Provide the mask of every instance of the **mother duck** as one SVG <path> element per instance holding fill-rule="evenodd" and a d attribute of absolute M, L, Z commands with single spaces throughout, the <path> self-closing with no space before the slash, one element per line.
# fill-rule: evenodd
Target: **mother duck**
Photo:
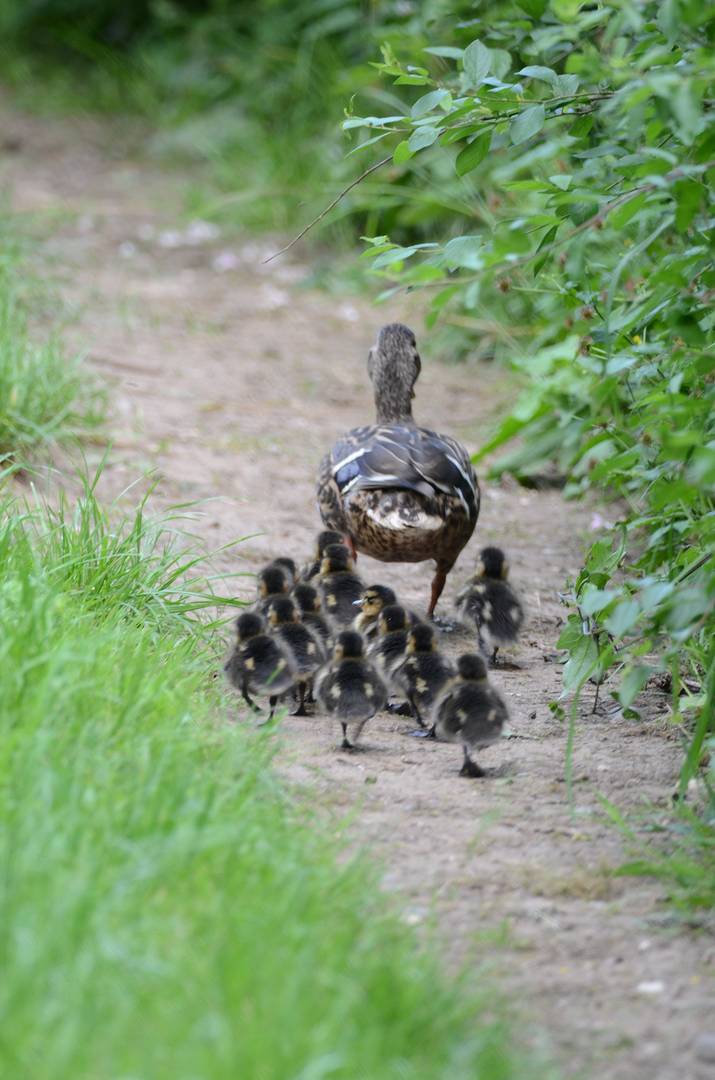
<path fill-rule="evenodd" d="M 450 570 L 472 534 L 479 514 L 480 491 L 467 451 L 454 439 L 416 425 L 412 415 L 412 399 L 421 364 L 414 333 L 404 325 L 397 323 L 384 326 L 369 353 L 367 369 L 373 385 L 376 413 L 376 424 L 353 429 L 340 438 L 321 462 L 317 487 L 319 510 L 326 527 L 340 531 L 352 549 L 386 562 L 414 562 L 436 559 L 428 613 L 432 616 Z"/>

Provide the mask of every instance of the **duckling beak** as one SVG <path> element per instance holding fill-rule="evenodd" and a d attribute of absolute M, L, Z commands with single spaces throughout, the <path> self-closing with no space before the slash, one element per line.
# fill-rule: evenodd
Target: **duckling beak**
<path fill-rule="evenodd" d="M 360 598 L 352 602 L 354 606 L 358 606 L 362 607 L 364 602 L 363 598 Z"/>

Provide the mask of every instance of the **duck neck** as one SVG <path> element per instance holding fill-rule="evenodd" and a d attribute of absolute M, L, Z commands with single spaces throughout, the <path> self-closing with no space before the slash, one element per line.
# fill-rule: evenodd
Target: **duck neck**
<path fill-rule="evenodd" d="M 398 384 L 376 385 L 375 396 L 376 420 L 378 424 L 397 423 L 405 423 L 410 424 L 414 422 L 412 412 L 412 390 Z"/>

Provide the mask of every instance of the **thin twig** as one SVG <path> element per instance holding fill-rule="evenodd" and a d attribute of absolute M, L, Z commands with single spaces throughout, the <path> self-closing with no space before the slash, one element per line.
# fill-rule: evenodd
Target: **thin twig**
<path fill-rule="evenodd" d="M 330 204 L 322 210 L 320 214 L 304 227 L 300 233 L 286 245 L 278 251 L 262 261 L 268 263 L 293 247 L 304 235 L 324 218 L 342 199 L 346 194 L 361 182 L 369 175 L 392 160 L 393 155 L 390 154 L 368 168 L 342 190 Z"/>

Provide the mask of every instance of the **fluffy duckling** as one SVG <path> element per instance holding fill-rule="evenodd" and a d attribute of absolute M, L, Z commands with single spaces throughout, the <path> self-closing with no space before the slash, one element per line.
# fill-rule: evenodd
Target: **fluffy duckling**
<path fill-rule="evenodd" d="M 370 648 L 369 654 L 384 679 L 389 683 L 394 671 L 404 658 L 406 649 L 409 626 L 409 621 L 406 609 L 397 603 L 384 608 L 378 619 L 378 637 Z"/>
<path fill-rule="evenodd" d="M 292 597 L 299 610 L 301 620 L 322 642 L 327 649 L 331 636 L 331 630 L 326 620 L 321 613 L 321 602 L 317 591 L 312 585 L 305 583 L 298 583 L 293 590 Z"/>
<path fill-rule="evenodd" d="M 423 715 L 429 716 L 435 701 L 442 691 L 446 683 L 455 673 L 454 668 L 437 649 L 433 627 L 427 624 L 419 624 L 408 631 L 404 660 L 395 668 L 392 681 L 405 694 L 414 718 L 427 735 L 434 736 L 434 727 L 429 727 L 424 723 Z"/>
<path fill-rule="evenodd" d="M 344 540 L 342 534 L 332 529 L 327 529 L 320 532 L 317 537 L 313 557 L 303 568 L 300 575 L 300 580 L 304 582 L 310 582 L 319 574 L 326 547 L 332 544 L 343 544 Z"/>
<path fill-rule="evenodd" d="M 459 775 L 470 777 L 478 777 L 486 775 L 471 755 L 476 750 L 484 747 L 498 740 L 509 714 L 502 696 L 489 684 L 486 663 L 483 656 L 476 654 L 465 654 L 458 659 L 457 676 L 447 684 L 435 704 L 433 716 L 437 735 L 448 741 L 461 741 L 465 760 Z"/>
<path fill-rule="evenodd" d="M 365 587 L 359 600 L 355 602 L 361 609 L 353 621 L 352 628 L 363 635 L 365 639 L 369 641 L 377 637 L 378 629 L 378 619 L 380 614 L 385 607 L 397 603 L 397 597 L 393 590 L 386 586 L 377 584 Z"/>
<path fill-rule="evenodd" d="M 280 556 L 274 559 L 268 566 L 271 567 L 277 567 L 282 570 L 288 582 L 289 588 L 293 588 L 297 578 L 298 572 L 296 564 L 292 558 Z"/>
<path fill-rule="evenodd" d="M 462 617 L 476 626 L 480 647 L 484 649 L 488 646 L 492 649 L 491 662 L 495 663 L 499 647 L 513 643 L 517 638 L 524 620 L 524 610 L 521 601 L 507 580 L 509 565 L 502 550 L 496 547 L 485 547 L 481 552 L 476 572 L 457 596 L 456 606 Z"/>
<path fill-rule="evenodd" d="M 327 545 L 321 565 L 318 589 L 321 597 L 322 609 L 333 624 L 340 628 L 348 628 L 355 617 L 355 603 L 361 598 L 364 587 L 363 582 L 354 572 L 354 563 L 346 547 L 341 544 Z"/>
<path fill-rule="evenodd" d="M 254 608 L 263 615 L 267 616 L 272 603 L 275 599 L 287 595 L 290 591 L 290 586 L 283 570 L 280 566 L 271 564 L 260 571 L 257 584 L 257 599 Z"/>
<path fill-rule="evenodd" d="M 301 622 L 298 608 L 290 597 L 284 596 L 272 600 L 268 617 L 272 634 L 289 652 L 293 658 L 295 671 L 293 681 L 298 693 L 298 707 L 291 715 L 298 716 L 306 715 L 305 707 L 306 693 L 310 691 L 313 676 L 326 658 L 326 652 L 321 642 L 311 630 Z"/>
<path fill-rule="evenodd" d="M 237 642 L 231 655 L 223 667 L 229 681 L 240 691 L 249 708 L 256 708 L 250 696 L 251 693 L 261 696 L 268 696 L 270 709 L 269 719 L 272 717 L 278 697 L 294 685 L 295 667 L 292 657 L 281 643 L 267 633 L 264 619 L 256 612 L 245 612 L 236 620 Z"/>
<path fill-rule="evenodd" d="M 355 631 L 349 630 L 339 633 L 331 662 L 319 673 L 316 684 L 316 695 L 321 706 L 326 712 L 337 717 L 340 721 L 343 735 L 342 749 L 353 749 L 366 722 L 386 705 L 386 688 L 373 666 L 365 657 L 362 637 Z M 348 738 L 348 725 L 354 725 L 351 742 Z"/>

